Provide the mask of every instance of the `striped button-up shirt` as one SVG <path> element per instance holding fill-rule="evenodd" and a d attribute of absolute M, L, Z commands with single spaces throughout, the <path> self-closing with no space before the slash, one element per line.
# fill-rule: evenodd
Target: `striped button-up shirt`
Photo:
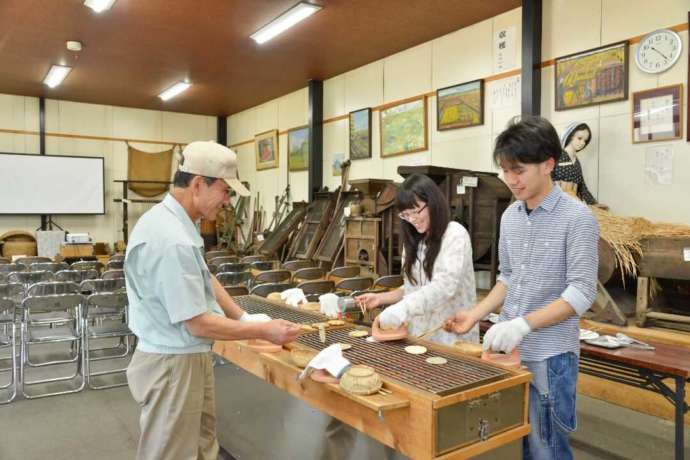
<path fill-rule="evenodd" d="M 565 352 L 579 353 L 579 316 L 590 308 L 596 295 L 597 283 L 599 225 L 586 205 L 562 192 L 558 186 L 554 186 L 539 206 L 528 214 L 524 202 L 517 201 L 507 208 L 501 219 L 499 247 L 500 273 L 498 280 L 507 286 L 508 290 L 501 314 L 501 321 L 509 320 L 543 308 L 559 298 L 564 300 L 575 310 L 576 314 L 556 324 L 530 332 L 518 347 L 523 361 L 541 361 Z"/>

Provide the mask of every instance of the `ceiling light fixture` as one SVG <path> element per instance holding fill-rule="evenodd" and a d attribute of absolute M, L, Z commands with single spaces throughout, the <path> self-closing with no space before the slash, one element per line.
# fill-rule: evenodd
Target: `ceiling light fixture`
<path fill-rule="evenodd" d="M 305 2 L 300 2 L 260 29 L 249 37 L 255 40 L 258 44 L 262 44 L 278 35 L 322 9 L 321 6 Z"/>
<path fill-rule="evenodd" d="M 62 82 L 70 72 L 72 68 L 68 66 L 56 65 L 52 65 L 52 66 L 43 81 L 44 84 L 51 88 L 54 88 L 61 84 Z"/>
<path fill-rule="evenodd" d="M 90 8 L 96 13 L 100 13 L 109 9 L 110 9 L 116 0 L 85 0 L 83 4 Z"/>
<path fill-rule="evenodd" d="M 178 95 L 190 87 L 192 83 L 181 81 L 176 83 L 172 86 L 157 96 L 164 101 L 166 101 Z"/>

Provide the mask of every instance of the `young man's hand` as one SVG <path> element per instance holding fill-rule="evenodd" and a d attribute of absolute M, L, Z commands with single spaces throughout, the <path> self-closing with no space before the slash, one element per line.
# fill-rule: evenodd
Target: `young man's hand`
<path fill-rule="evenodd" d="M 497 323 L 490 328 L 485 334 L 483 344 L 483 349 L 486 350 L 500 351 L 506 353 L 511 353 L 516 346 L 519 345 L 526 335 L 531 331 L 531 327 L 523 317 L 518 317 L 511 320 Z"/>
<path fill-rule="evenodd" d="M 460 310 L 455 315 L 455 316 L 445 321 L 444 326 L 444 331 L 451 332 L 458 334 L 464 334 L 470 331 L 478 321 L 478 320 L 472 312 L 471 310 Z"/>

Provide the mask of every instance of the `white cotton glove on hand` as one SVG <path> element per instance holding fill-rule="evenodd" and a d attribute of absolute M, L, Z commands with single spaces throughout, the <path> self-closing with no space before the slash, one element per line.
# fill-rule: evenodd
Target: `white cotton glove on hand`
<path fill-rule="evenodd" d="M 484 350 L 500 351 L 506 353 L 511 353 L 516 346 L 520 344 L 524 337 L 531 331 L 531 327 L 523 317 L 518 317 L 511 320 L 498 323 L 489 328 L 484 337 L 483 346 Z"/>
<path fill-rule="evenodd" d="M 244 312 L 241 316 L 239 320 L 243 322 L 252 322 L 259 323 L 268 322 L 272 320 L 270 316 L 262 313 L 255 314 L 251 314 Z"/>
<path fill-rule="evenodd" d="M 281 299 L 287 304 L 293 307 L 298 307 L 300 303 L 306 303 L 307 301 L 303 291 L 298 288 L 292 288 L 281 292 Z"/>
<path fill-rule="evenodd" d="M 333 344 L 319 352 L 308 364 L 304 370 L 300 375 L 300 379 L 304 378 L 307 374 L 308 369 L 323 369 L 338 379 L 345 369 L 349 367 L 351 363 L 342 356 L 342 349 L 340 344 Z"/>
<path fill-rule="evenodd" d="M 384 309 L 383 312 L 378 315 L 379 325 L 382 329 L 396 329 L 402 326 L 408 319 L 407 307 L 402 303 L 397 303 Z"/>
<path fill-rule="evenodd" d="M 320 312 L 326 316 L 330 318 L 337 318 L 339 312 L 338 305 L 338 301 L 339 297 L 332 293 L 328 293 L 320 296 L 319 295 Z"/>

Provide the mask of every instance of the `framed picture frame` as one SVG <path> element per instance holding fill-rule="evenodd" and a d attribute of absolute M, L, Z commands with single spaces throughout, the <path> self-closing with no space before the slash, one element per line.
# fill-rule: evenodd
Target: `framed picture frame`
<path fill-rule="evenodd" d="M 309 170 L 309 130 L 308 126 L 302 126 L 288 130 L 288 164 L 290 172 Z"/>
<path fill-rule="evenodd" d="M 690 143 L 690 104 L 688 104 L 686 116 L 687 127 L 686 128 L 686 140 Z M 688 64 L 688 88 L 687 101 L 690 101 L 690 56 L 689 54 L 687 66 Z M 690 24 L 690 11 L 688 11 L 688 20 Z"/>
<path fill-rule="evenodd" d="M 279 164 L 279 155 L 278 130 L 274 129 L 261 133 L 255 135 L 255 148 L 256 170 L 261 170 L 277 168 Z"/>
<path fill-rule="evenodd" d="M 436 91 L 437 103 L 437 130 L 440 131 L 478 126 L 484 124 L 484 80 L 480 79 L 439 89 Z"/>
<path fill-rule="evenodd" d="M 632 104 L 632 143 L 642 143 L 682 139 L 683 126 L 682 122 L 683 84 L 677 84 L 633 93 Z"/>
<path fill-rule="evenodd" d="M 371 158 L 371 127 L 372 123 L 371 118 L 371 108 L 366 108 L 355 111 L 349 113 L 349 158 L 352 160 L 366 159 Z"/>
<path fill-rule="evenodd" d="M 418 98 L 407 100 L 386 106 L 379 111 L 380 131 L 381 157 L 386 157 L 428 150 L 427 109 L 427 98 L 423 96 Z"/>
<path fill-rule="evenodd" d="M 556 111 L 560 111 L 619 101 L 628 99 L 629 61 L 629 42 L 624 41 L 557 58 L 555 62 L 554 95 Z"/>

